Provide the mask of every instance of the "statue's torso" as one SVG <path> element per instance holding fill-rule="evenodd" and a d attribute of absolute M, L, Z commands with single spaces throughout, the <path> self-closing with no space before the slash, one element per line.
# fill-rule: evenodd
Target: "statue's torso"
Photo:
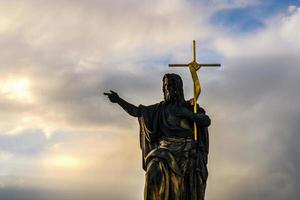
<path fill-rule="evenodd" d="M 159 122 L 162 137 L 181 137 L 185 138 L 193 136 L 193 132 L 191 124 L 191 121 L 185 118 L 176 116 L 175 113 L 176 113 L 176 109 L 179 109 L 179 107 L 173 104 L 166 104 L 168 105 L 163 105 L 162 110 L 160 113 L 159 120 L 160 124 Z"/>

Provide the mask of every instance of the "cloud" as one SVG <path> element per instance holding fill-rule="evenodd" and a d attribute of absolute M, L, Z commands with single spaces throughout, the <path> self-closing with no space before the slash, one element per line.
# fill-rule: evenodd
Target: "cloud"
<path fill-rule="evenodd" d="M 101 116 L 101 111 L 106 109 L 103 104 L 99 105 L 100 88 L 108 81 L 106 77 L 119 73 L 125 76 L 130 71 L 134 72 L 133 76 L 138 77 L 148 67 L 158 69 L 156 64 L 163 55 L 171 55 L 170 50 L 175 52 L 181 42 L 194 36 L 198 38 L 208 38 L 210 26 L 207 26 L 205 34 L 197 33 L 197 26 L 205 25 L 205 15 L 193 21 L 195 14 L 189 10 L 201 11 L 202 7 L 194 7 L 190 4 L 183 1 L 173 1 L 170 7 L 168 1 L 155 1 L 150 4 L 137 1 L 124 2 L 120 0 L 115 7 L 106 1 L 74 1 L 71 5 L 68 1 L 50 2 L 46 1 L 21 3 L 13 0 L 2 8 L 3 19 L 1 25 L 2 35 L 0 43 L 5 53 L 1 55 L 1 61 L 0 71 L 2 75 L 1 81 L 6 81 L 8 76 L 17 80 L 26 77 L 30 82 L 30 91 L 35 102 L 31 104 L 24 104 L 22 109 L 19 103 L 4 98 L 0 107 L 10 110 L 10 114 L 16 123 L 20 125 L 22 114 L 34 116 L 41 124 L 48 124 L 48 130 L 58 125 L 58 118 L 61 126 L 95 126 L 106 123 L 111 120 Z M 112 83 L 114 79 L 120 77 L 112 77 Z M 118 14 L 122 12 L 122 18 Z M 6 128 L 1 132 L 7 132 Z M 143 88 L 147 88 L 146 83 Z"/>
<path fill-rule="evenodd" d="M 213 120 L 210 130 L 211 134 L 210 172 L 207 199 L 284 199 L 296 199 L 299 186 L 299 151 L 297 147 L 299 122 L 299 94 L 297 90 L 299 71 L 299 9 L 295 5 L 287 10 L 264 20 L 264 27 L 250 33 L 230 32 L 231 27 L 215 27 L 209 20 L 220 10 L 262 5 L 261 1 L 214 1 L 210 3 L 189 1 L 119 1 L 115 2 L 94 0 L 86 1 L 23 1 L 2 1 L 0 24 L 0 56 L 1 90 L 3 83 L 29 81 L 24 89 L 33 101 L 20 101 L 12 91 L 0 90 L 0 144 L 1 179 L 0 188 L 2 198 L 12 198 L 12 194 L 24 199 L 45 199 L 50 193 L 66 199 L 100 199 L 141 199 L 143 191 L 143 174 L 139 152 L 137 120 L 128 116 L 120 107 L 110 103 L 101 93 L 110 89 L 115 90 L 125 99 L 137 105 L 142 104 L 148 105 L 162 100 L 161 79 L 164 73 L 171 72 L 179 73 L 183 77 L 186 99 L 192 95 L 190 74 L 187 69 L 169 69 L 166 64 L 188 62 L 191 58 L 191 39 L 197 39 L 199 59 L 223 62 L 220 69 L 200 69 L 200 75 L 203 91 L 199 100 Z"/>
<path fill-rule="evenodd" d="M 299 48 L 298 38 L 294 37 L 292 42 L 293 33 L 289 34 L 286 28 L 293 24 L 295 31 L 300 29 L 298 25 L 294 24 L 294 20 L 298 18 L 299 13 L 295 11 L 292 15 L 288 13 L 274 18 L 266 29 L 258 32 L 253 35 L 246 35 L 229 39 L 224 36 L 224 41 L 228 41 L 228 46 L 217 42 L 217 48 L 223 49 L 224 61 L 222 72 L 213 81 L 209 82 L 208 91 L 211 95 L 204 100 L 213 114 L 214 124 L 212 128 L 212 137 L 210 171 L 212 184 L 208 191 L 209 199 L 218 199 L 220 195 L 224 199 L 297 199 L 297 191 L 299 187 L 299 174 L 294 170 L 300 166 L 299 153 L 294 142 L 300 140 L 297 134 L 299 118 L 299 94 L 296 87 L 300 72 L 298 68 L 300 64 L 296 54 Z M 228 184 L 221 189 L 217 185 L 218 178 L 228 180 Z"/>
<path fill-rule="evenodd" d="M 241 36 L 236 34 L 231 36 L 221 37 L 215 41 L 215 45 L 218 50 L 222 52 L 222 55 L 230 56 L 245 56 L 250 55 L 254 56 L 259 56 L 289 54 L 287 55 L 295 54 L 299 49 L 299 23 L 296 22 L 299 20 L 300 13 L 299 8 L 292 11 L 294 12 L 288 11 L 283 14 L 279 14 L 268 20 L 266 20 L 266 28 L 255 33 L 251 33 L 248 37 Z"/>
<path fill-rule="evenodd" d="M 95 199 L 101 198 L 110 199 L 138 199 L 142 194 L 142 188 L 140 187 L 143 183 L 143 173 L 141 167 L 140 155 L 136 151 L 139 147 L 137 135 L 128 132 L 124 133 L 90 134 L 85 133 L 71 134 L 64 134 L 58 133 L 52 136 L 50 140 L 44 140 L 39 152 L 34 154 L 24 151 L 24 149 L 37 148 L 38 145 L 31 145 L 32 141 L 29 137 L 24 142 L 24 144 L 19 144 L 20 149 L 14 149 L 13 145 L 9 145 L 9 152 L 15 152 L 12 158 L 8 153 L 1 153 L 3 159 L 0 175 L 3 187 L 1 189 L 1 198 L 12 198 L 16 196 L 22 199 L 52 199 L 48 194 L 54 192 L 57 198 L 72 199 L 80 199 L 84 198 Z M 29 135 L 14 135 L 16 144 L 20 137 L 24 138 Z M 114 193 L 110 190 L 114 187 Z M 128 190 L 136 192 L 128 193 Z M 1 148 L 5 147 L 2 143 Z M 123 188 L 126 184 L 126 189 Z"/>
<path fill-rule="evenodd" d="M 259 0 L 255 0 L 251 1 L 247 0 L 211 0 L 209 1 L 201 1 L 199 2 L 203 3 L 212 9 L 212 13 L 215 14 L 218 12 L 229 11 L 227 10 L 237 9 L 241 9 L 254 7 L 263 5 L 263 1 Z"/>

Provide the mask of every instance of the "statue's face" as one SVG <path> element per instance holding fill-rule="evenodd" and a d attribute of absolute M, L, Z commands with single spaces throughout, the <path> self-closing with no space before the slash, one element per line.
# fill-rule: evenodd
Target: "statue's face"
<path fill-rule="evenodd" d="M 174 92 L 175 92 L 173 80 L 172 79 L 168 79 L 166 76 L 163 80 L 163 89 L 164 97 L 165 101 L 171 101 L 173 98 L 174 100 L 175 94 Z"/>

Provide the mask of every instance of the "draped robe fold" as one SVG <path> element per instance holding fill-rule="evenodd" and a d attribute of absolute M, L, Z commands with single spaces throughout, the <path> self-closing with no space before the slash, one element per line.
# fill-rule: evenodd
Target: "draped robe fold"
<path fill-rule="evenodd" d="M 206 182 L 208 174 L 207 167 L 207 160 L 209 145 L 208 129 L 197 123 L 198 138 L 197 145 L 193 139 L 193 130 L 183 126 L 182 123 L 185 120 L 192 128 L 194 123 L 190 120 L 177 117 L 172 114 L 172 105 L 164 103 L 164 101 L 153 105 L 147 106 L 140 105 L 141 117 L 139 117 L 140 133 L 140 145 L 142 152 L 143 168 L 146 172 L 145 179 L 146 177 L 144 197 L 145 200 L 203 200 L 205 192 Z M 187 101 L 185 107 L 192 111 L 193 107 L 189 101 Z M 204 109 L 198 106 L 198 113 L 205 113 Z"/>

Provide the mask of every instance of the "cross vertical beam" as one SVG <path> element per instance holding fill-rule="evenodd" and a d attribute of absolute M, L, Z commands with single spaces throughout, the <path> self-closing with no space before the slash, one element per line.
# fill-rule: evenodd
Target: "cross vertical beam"
<path fill-rule="evenodd" d="M 193 62 L 196 62 L 196 44 L 194 39 L 193 42 Z"/>
<path fill-rule="evenodd" d="M 169 64 L 169 67 L 189 67 L 190 72 L 192 77 L 194 88 L 194 96 L 193 101 L 194 105 L 193 109 L 194 113 L 197 113 L 197 100 L 201 92 L 201 87 L 199 79 L 197 74 L 197 70 L 198 70 L 202 67 L 219 67 L 222 65 L 218 64 L 201 64 L 197 63 L 196 58 L 196 44 L 195 40 L 193 40 L 192 53 L 192 62 L 191 62 L 187 64 Z M 194 140 L 196 141 L 198 140 L 197 135 L 197 126 L 195 121 L 194 124 Z"/>

